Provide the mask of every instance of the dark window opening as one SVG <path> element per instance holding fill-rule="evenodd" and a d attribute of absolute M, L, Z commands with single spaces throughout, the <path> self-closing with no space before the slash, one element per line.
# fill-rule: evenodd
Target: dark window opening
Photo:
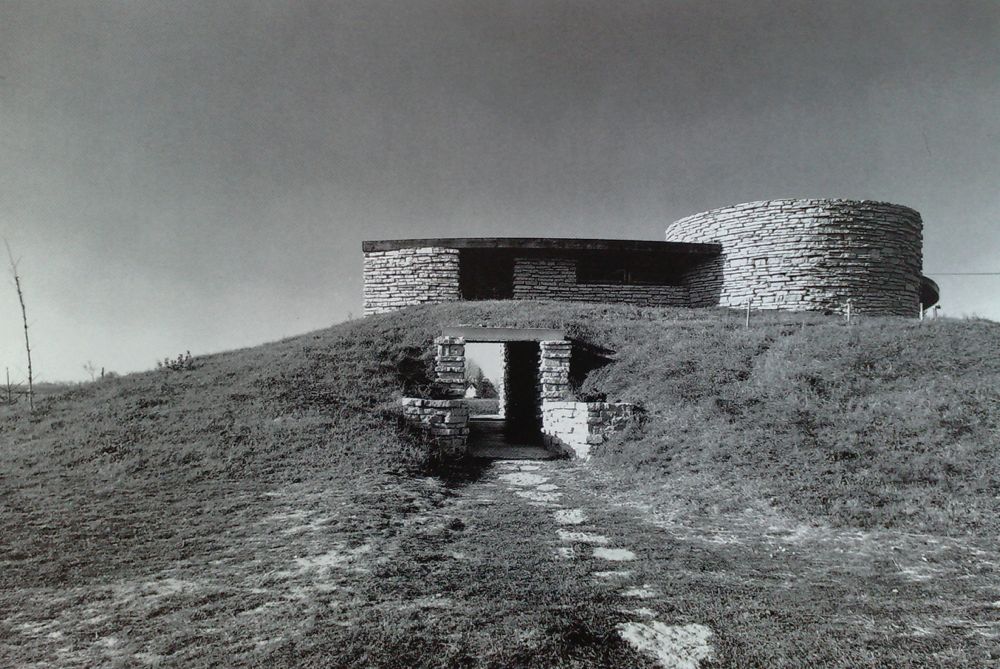
<path fill-rule="evenodd" d="M 677 261 L 668 257 L 639 254 L 603 254 L 582 256 L 577 263 L 577 283 L 582 284 L 649 285 L 678 285 L 682 283 L 683 269 Z"/>
<path fill-rule="evenodd" d="M 459 255 L 459 277 L 461 297 L 465 300 L 509 299 L 513 298 L 513 256 L 507 253 L 499 252 L 495 249 L 462 249 Z"/>

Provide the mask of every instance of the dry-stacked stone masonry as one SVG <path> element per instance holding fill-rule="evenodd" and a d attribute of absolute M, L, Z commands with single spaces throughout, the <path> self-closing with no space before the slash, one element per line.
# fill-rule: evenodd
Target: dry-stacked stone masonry
<path fill-rule="evenodd" d="M 402 398 L 403 414 L 406 419 L 418 427 L 427 443 L 431 445 L 437 457 L 459 457 L 465 454 L 469 432 L 469 408 L 463 401 L 455 399 L 436 399 Z"/>
<path fill-rule="evenodd" d="M 441 247 L 427 246 L 365 252 L 364 265 L 364 309 L 366 314 L 391 311 L 407 306 L 424 303 L 438 303 L 459 300 L 459 254 L 457 249 Z"/>
<path fill-rule="evenodd" d="M 572 342 L 565 340 L 539 341 L 540 350 L 539 373 L 539 395 L 542 401 L 567 399 L 571 395 L 570 380 L 570 368 L 572 352 Z"/>
<path fill-rule="evenodd" d="M 434 340 L 435 354 L 433 396 L 428 398 L 405 397 L 401 399 L 404 417 L 419 429 L 435 455 L 457 458 L 467 452 L 473 419 L 463 395 L 466 345 L 468 341 L 486 341 L 502 343 L 505 411 L 501 419 L 507 424 L 505 432 L 519 439 L 529 439 L 563 454 L 587 457 L 592 445 L 602 443 L 607 436 L 624 428 L 633 417 L 635 409 L 631 404 L 575 401 L 570 375 L 574 344 L 561 331 L 544 329 L 458 327 L 449 328 Z"/>
<path fill-rule="evenodd" d="M 381 313 L 416 304 L 485 299 L 536 299 L 624 303 L 648 306 L 723 306 L 762 309 L 845 311 L 849 305 L 858 314 L 916 316 L 939 299 L 935 283 L 922 275 L 922 221 L 919 213 L 907 207 L 882 202 L 829 199 L 783 199 L 733 205 L 680 219 L 667 228 L 665 241 L 534 238 L 460 238 L 364 241 L 364 313 Z"/>
<path fill-rule="evenodd" d="M 848 301 L 856 312 L 918 316 L 921 299 L 922 267 L 922 223 L 920 213 L 907 207 L 882 202 L 816 199 L 784 199 L 733 205 L 680 219 L 666 229 L 667 241 L 716 242 L 722 244 L 722 254 L 688 273 L 687 281 L 693 305 L 743 306 L 750 302 L 754 308 L 796 310 L 844 310 Z"/>
<path fill-rule="evenodd" d="M 465 338 L 443 335 L 435 338 L 435 369 L 436 385 L 440 394 L 450 398 L 463 398 L 467 383 L 465 376 Z"/>
<path fill-rule="evenodd" d="M 547 446 L 553 450 L 582 458 L 588 458 L 592 445 L 601 444 L 611 435 L 626 428 L 635 415 L 636 409 L 634 405 L 622 403 L 564 401 L 546 400 L 542 404 L 543 418 L 543 439 Z"/>
<path fill-rule="evenodd" d="M 636 304 L 642 306 L 687 306 L 689 302 L 689 291 L 686 285 L 579 282 L 578 277 L 577 260 L 570 257 L 541 258 L 519 257 L 513 261 L 513 299 L 536 299 L 621 303 Z"/>
<path fill-rule="evenodd" d="M 465 376 L 465 340 L 461 337 L 443 335 L 435 338 L 435 379 L 434 388 L 436 397 L 428 398 L 405 397 L 401 399 L 404 418 L 419 428 L 426 442 L 433 448 L 436 455 L 450 457 L 464 455 L 467 446 L 470 411 L 463 398 L 466 385 Z"/>
<path fill-rule="evenodd" d="M 660 241 L 526 238 L 447 238 L 439 239 L 364 241 L 364 314 L 383 313 L 411 305 L 462 300 L 502 299 L 544 299 L 601 302 L 619 302 L 650 306 L 685 306 L 689 304 L 688 288 L 684 281 L 685 272 L 702 261 L 718 255 L 722 248 L 717 244 L 671 243 Z"/>
<path fill-rule="evenodd" d="M 574 401 L 570 378 L 570 372 L 573 344 L 567 340 L 539 341 L 540 349 L 539 374 L 539 405 L 540 421 L 543 443 L 551 450 L 578 457 L 587 458 L 592 445 L 603 443 L 607 436 L 624 428 L 634 414 L 634 405 L 619 403 Z"/>

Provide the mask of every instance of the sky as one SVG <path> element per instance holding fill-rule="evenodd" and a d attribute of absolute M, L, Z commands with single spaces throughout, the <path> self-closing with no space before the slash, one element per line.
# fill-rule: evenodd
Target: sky
<path fill-rule="evenodd" d="M 482 371 L 485 377 L 498 387 L 503 381 L 503 351 L 502 344 L 494 343 L 471 342 L 466 345 L 465 353 L 467 361 L 470 361 Z M 467 363 L 466 374 L 470 371 L 470 367 Z"/>
<path fill-rule="evenodd" d="M 231 350 L 317 329 L 361 314 L 361 240 L 437 236 L 545 236 L 662 239 L 665 226 L 682 216 L 738 202 L 786 197 L 835 197 L 884 200 L 917 208 L 924 217 L 924 270 L 942 287 L 942 314 L 1000 319 L 1000 277 L 943 276 L 944 272 L 1000 272 L 1000 2 L 993 0 L 722 1 L 706 0 L 308 0 L 257 2 L 250 0 L 0 0 L 0 232 L 20 259 L 37 378 L 48 381 L 87 379 L 86 363 L 121 373 L 151 368 L 164 356 Z M 14 286 L 0 281 L 0 365 L 24 378 L 23 334 Z"/>

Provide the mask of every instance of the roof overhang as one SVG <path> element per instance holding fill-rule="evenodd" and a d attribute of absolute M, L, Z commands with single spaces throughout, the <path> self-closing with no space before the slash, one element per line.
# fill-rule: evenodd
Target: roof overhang
<path fill-rule="evenodd" d="M 437 247 L 459 249 L 533 250 L 556 251 L 595 251 L 599 252 L 618 251 L 692 255 L 697 256 L 715 256 L 722 252 L 722 244 L 609 239 L 548 238 L 493 237 L 491 238 L 436 238 L 363 241 L 362 247 L 364 252 L 387 251 L 415 248 Z"/>

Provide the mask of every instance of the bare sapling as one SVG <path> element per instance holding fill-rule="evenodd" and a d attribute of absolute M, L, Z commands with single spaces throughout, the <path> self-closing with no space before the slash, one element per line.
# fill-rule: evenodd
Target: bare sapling
<path fill-rule="evenodd" d="M 29 411 L 33 411 L 33 376 L 31 354 L 29 335 L 29 327 L 26 313 L 26 309 L 20 277 L 18 270 L 18 261 L 14 259 L 9 244 L 6 239 L 4 241 L 21 309 L 27 360 L 27 368 L 28 388 L 27 393 L 29 405 Z"/>

